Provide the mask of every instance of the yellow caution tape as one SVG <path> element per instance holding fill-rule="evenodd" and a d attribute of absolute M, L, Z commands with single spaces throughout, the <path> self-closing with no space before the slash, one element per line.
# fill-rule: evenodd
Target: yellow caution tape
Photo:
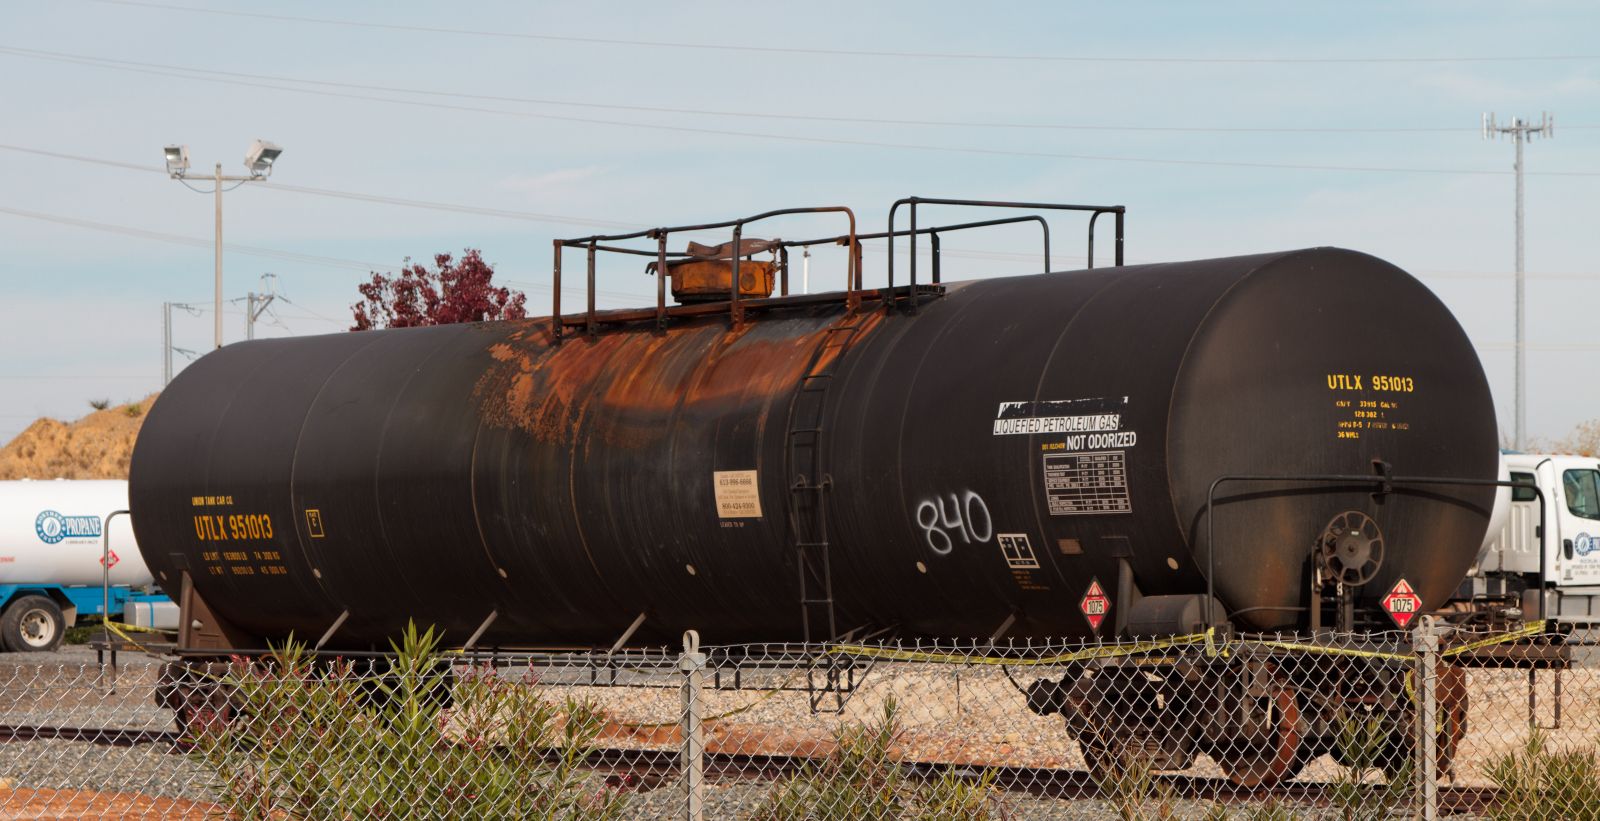
<path fill-rule="evenodd" d="M 129 636 L 120 628 L 128 626 L 109 621 L 103 623 L 106 628 L 140 651 L 148 655 L 160 658 L 160 655 L 152 651 Z"/>
<path fill-rule="evenodd" d="M 103 623 L 109 626 L 113 625 L 122 630 L 136 632 L 160 634 L 167 634 L 175 632 L 174 630 L 164 630 L 105 620 Z"/>
<path fill-rule="evenodd" d="M 1545 626 L 1542 622 L 1533 622 L 1519 629 L 1487 638 L 1449 648 L 1441 652 L 1441 657 L 1450 657 L 1467 653 L 1490 646 L 1533 637 L 1544 632 Z"/>
<path fill-rule="evenodd" d="M 1415 657 L 1408 655 L 1381 651 L 1361 650 L 1353 648 L 1306 644 L 1269 640 L 1244 640 L 1237 643 L 1242 645 L 1257 646 L 1305 653 L 1399 661 L 1410 661 Z"/>
<path fill-rule="evenodd" d="M 862 645 L 839 645 L 829 648 L 828 653 L 860 656 L 897 661 L 920 661 L 938 663 L 1021 666 L 1057 665 L 1072 662 L 1146 654 L 1168 649 L 1205 643 L 1210 646 L 1211 638 L 1209 631 L 1163 640 L 1124 645 L 1092 647 L 1073 652 L 1032 659 L 1023 659 L 881 648 Z"/>
<path fill-rule="evenodd" d="M 1024 659 L 897 649 L 846 644 L 830 647 L 828 653 L 901 661 L 973 665 L 1046 666 L 1093 660 L 1143 655 L 1174 648 L 1202 645 L 1208 657 L 1227 657 L 1241 648 L 1260 647 L 1292 652 L 1403 662 L 1412 662 L 1417 657 L 1413 654 L 1262 639 L 1238 639 L 1218 642 L 1212 629 L 1203 632 L 1162 640 L 1123 645 L 1100 646 L 1038 658 Z M 1535 623 L 1519 629 L 1443 650 L 1440 657 L 1452 657 L 1493 645 L 1521 640 L 1541 633 L 1544 625 Z"/>

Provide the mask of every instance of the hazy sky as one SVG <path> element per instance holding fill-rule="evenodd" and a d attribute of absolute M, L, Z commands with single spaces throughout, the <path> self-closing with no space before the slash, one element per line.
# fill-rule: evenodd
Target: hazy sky
<path fill-rule="evenodd" d="M 877 231 L 890 201 L 906 194 L 1127 204 L 1130 261 L 1186 259 L 1338 244 L 1382 256 L 1417 274 L 1449 304 L 1475 341 L 1496 393 L 1503 430 L 1512 426 L 1513 145 L 1480 139 L 1479 115 L 1557 117 L 1555 137 L 1527 146 L 1530 433 L 1552 439 L 1600 412 L 1600 241 L 1593 226 L 1600 179 L 1600 6 L 1579 2 L 1000 4 L 950 3 L 475 3 L 0 0 L 0 441 L 42 414 L 74 419 L 96 398 L 136 398 L 160 387 L 163 301 L 211 304 L 212 200 L 159 173 L 163 144 L 187 143 L 197 172 L 240 173 L 245 146 L 260 136 L 286 148 L 272 181 L 226 194 L 226 298 L 240 298 L 273 271 L 285 296 L 260 336 L 342 331 L 364 270 L 475 246 L 544 313 L 549 305 L 550 239 L 613 227 L 703 221 L 794 205 L 850 204 Z M 950 278 L 1038 271 L 1034 234 L 1020 229 L 946 239 Z M 604 270 L 605 305 L 647 300 L 653 284 L 632 264 Z M 211 314 L 175 313 L 174 344 L 198 352 L 211 347 Z M 1057 223 L 1057 268 L 1082 265 L 1081 222 Z M 839 233 L 838 223 L 820 218 L 771 228 L 785 237 Z M 465 212 L 310 193 L 290 187 L 466 207 Z M 844 278 L 833 257 L 818 258 L 813 276 L 829 288 Z M 228 339 L 244 338 L 242 306 L 228 303 Z M 883 256 L 868 255 L 868 283 L 883 280 Z"/>

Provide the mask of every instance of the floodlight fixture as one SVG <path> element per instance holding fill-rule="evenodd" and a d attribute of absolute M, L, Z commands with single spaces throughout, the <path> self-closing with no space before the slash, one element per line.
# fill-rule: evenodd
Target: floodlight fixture
<path fill-rule="evenodd" d="M 188 177 L 189 162 L 188 147 L 183 145 L 168 145 L 163 149 L 169 176 L 184 182 L 191 189 L 201 193 L 210 193 L 215 199 L 214 290 L 214 339 L 217 349 L 223 346 L 222 312 L 223 265 L 222 202 L 224 192 L 231 189 L 225 183 L 263 182 L 271 173 L 275 162 L 282 152 L 282 147 L 269 141 L 257 139 L 249 147 L 244 162 L 249 172 L 248 176 L 224 176 L 221 163 L 216 163 L 214 173 L 199 177 Z M 215 183 L 209 192 L 193 188 L 187 181 L 204 179 Z"/>
<path fill-rule="evenodd" d="M 282 148 L 273 142 L 257 139 L 251 145 L 245 157 L 244 163 L 253 177 L 270 176 L 275 161 L 282 152 Z"/>
<path fill-rule="evenodd" d="M 181 177 L 186 173 L 189 167 L 188 149 L 186 145 L 170 145 L 165 147 L 164 153 L 167 171 L 172 177 Z"/>

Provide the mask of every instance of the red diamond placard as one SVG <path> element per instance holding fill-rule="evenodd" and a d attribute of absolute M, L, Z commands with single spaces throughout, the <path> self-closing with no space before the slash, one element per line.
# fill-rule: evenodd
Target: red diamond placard
<path fill-rule="evenodd" d="M 1101 624 L 1111 608 L 1111 603 L 1096 579 L 1092 579 L 1090 585 L 1080 603 L 1080 609 L 1093 631 L 1098 632 Z"/>
<path fill-rule="evenodd" d="M 1403 629 L 1407 627 L 1421 609 L 1422 601 L 1407 581 L 1401 578 L 1381 601 L 1381 606 L 1390 616 L 1397 626 Z"/>
<path fill-rule="evenodd" d="M 100 561 L 108 570 L 115 566 L 120 560 L 115 551 L 108 551 L 106 555 L 102 557 Z"/>

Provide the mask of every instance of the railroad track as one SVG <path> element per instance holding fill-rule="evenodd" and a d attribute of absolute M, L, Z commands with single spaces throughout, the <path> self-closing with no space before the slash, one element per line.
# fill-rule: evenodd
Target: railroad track
<path fill-rule="evenodd" d="M 905 765 L 911 774 L 931 778 L 953 771 L 976 780 L 988 776 L 996 788 L 1009 792 L 1066 800 L 1101 798 L 1101 789 L 1087 771 L 1053 768 L 958 765 L 912 762 Z M 1305 805 L 1328 805 L 1335 785 L 1327 783 L 1291 782 L 1270 788 L 1244 789 L 1224 779 L 1182 775 L 1156 775 L 1155 783 L 1168 787 L 1176 798 L 1226 802 L 1274 799 Z M 619 787 L 646 790 L 671 783 L 678 771 L 675 754 L 652 750 L 603 749 L 590 754 L 586 763 L 590 768 L 617 777 Z M 757 756 L 707 753 L 704 764 L 710 781 L 725 780 L 769 781 L 799 773 L 805 765 L 817 759 L 799 756 Z M 1495 788 L 1439 785 L 1441 811 L 1477 813 L 1487 809 L 1496 796 Z M 1375 796 L 1383 787 L 1376 784 L 1368 789 Z"/>
<path fill-rule="evenodd" d="M 911 774 L 930 778 L 950 771 L 976 780 L 988 776 L 996 788 L 1009 792 L 1065 800 L 1100 798 L 1101 790 L 1087 771 L 1054 768 L 958 765 L 911 761 L 905 765 Z M 1304 805 L 1328 805 L 1334 785 L 1323 783 L 1291 782 L 1271 788 L 1245 790 L 1224 779 L 1182 775 L 1159 775 L 1154 779 L 1178 798 L 1224 802 L 1273 799 Z M 586 756 L 585 767 L 607 776 L 611 784 L 625 790 L 648 791 L 672 783 L 679 770 L 675 751 L 599 748 Z M 42 725 L 0 725 L 0 743 L 50 739 L 67 740 L 122 747 L 149 744 L 165 745 L 172 754 L 184 754 L 189 748 L 178 731 L 89 728 Z M 705 768 L 711 781 L 771 781 L 800 773 L 815 758 L 800 756 L 706 753 Z M 1495 788 L 1441 785 L 1439 789 L 1441 811 L 1479 813 L 1488 808 L 1496 795 Z"/>
<path fill-rule="evenodd" d="M 177 750 L 180 746 L 181 737 L 178 732 L 171 730 L 87 728 L 49 725 L 0 725 L 0 742 L 24 741 L 54 739 L 89 742 L 109 746 L 128 747 L 141 744 L 166 744 Z"/>

